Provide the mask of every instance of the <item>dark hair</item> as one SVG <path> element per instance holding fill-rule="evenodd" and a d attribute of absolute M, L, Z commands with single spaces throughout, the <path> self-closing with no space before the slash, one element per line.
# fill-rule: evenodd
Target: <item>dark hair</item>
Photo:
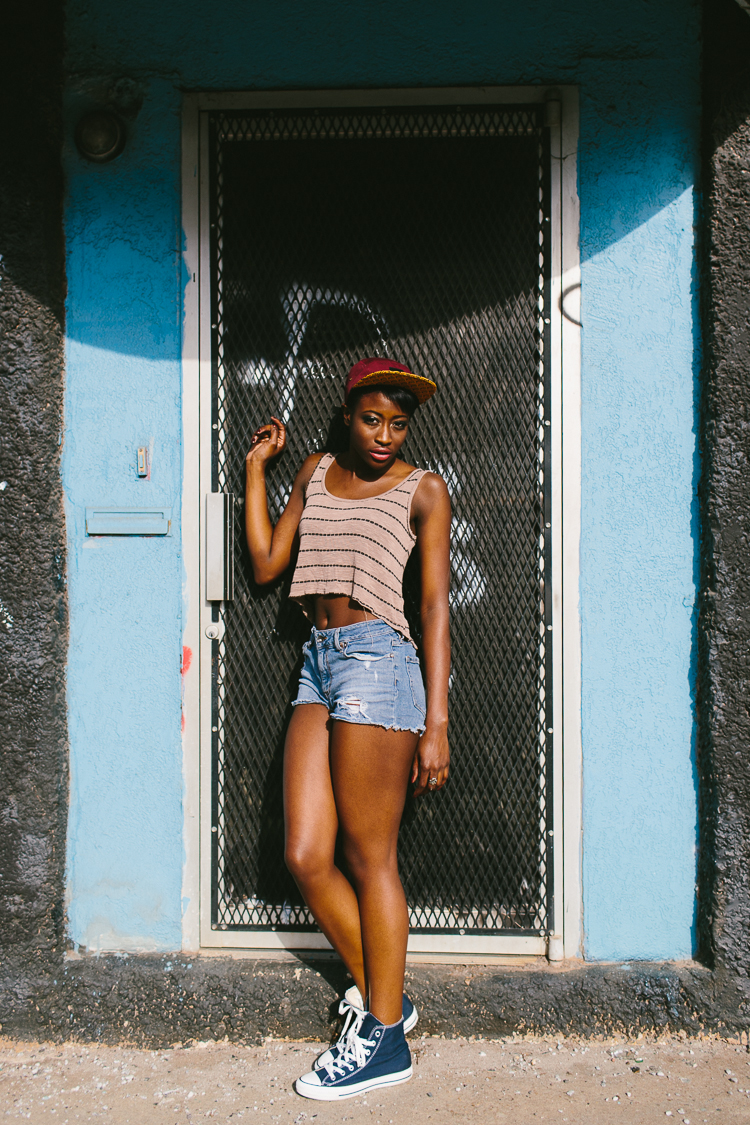
<path fill-rule="evenodd" d="M 363 395 L 373 393 L 381 393 L 404 413 L 411 417 L 419 405 L 419 400 L 413 392 L 400 386 L 388 384 L 374 384 L 354 387 L 350 392 L 346 401 L 348 406 L 353 410 Z"/>

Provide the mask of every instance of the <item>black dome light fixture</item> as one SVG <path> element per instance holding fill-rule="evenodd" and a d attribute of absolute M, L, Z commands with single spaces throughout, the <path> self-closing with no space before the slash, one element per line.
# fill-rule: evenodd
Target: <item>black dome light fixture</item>
<path fill-rule="evenodd" d="M 75 130 L 75 141 L 80 154 L 87 160 L 97 163 L 105 163 L 111 161 L 122 152 L 126 139 L 125 127 L 119 118 L 109 110 L 96 110 L 84 114 L 80 119 Z"/>

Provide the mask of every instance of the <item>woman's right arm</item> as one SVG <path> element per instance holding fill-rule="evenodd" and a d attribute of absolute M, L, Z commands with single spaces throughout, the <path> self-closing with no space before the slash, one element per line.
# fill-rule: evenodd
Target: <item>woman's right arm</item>
<path fill-rule="evenodd" d="M 289 500 L 276 526 L 272 525 L 268 510 L 265 474 L 268 462 L 283 451 L 286 444 L 286 432 L 284 424 L 278 418 L 272 418 L 272 423 L 260 428 L 253 437 L 252 446 L 246 457 L 245 500 L 245 519 L 246 535 L 255 581 L 259 584 L 271 583 L 282 574 L 290 564 L 297 531 L 304 506 L 304 489 L 321 455 L 317 454 L 307 458 L 295 480 Z"/>

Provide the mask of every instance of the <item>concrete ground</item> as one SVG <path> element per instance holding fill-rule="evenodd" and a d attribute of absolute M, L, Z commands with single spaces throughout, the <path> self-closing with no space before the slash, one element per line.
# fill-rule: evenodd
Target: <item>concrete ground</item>
<path fill-rule="evenodd" d="M 262 1047 L 210 1042 L 155 1051 L 130 1047 L 25 1043 L 0 1038 L 0 1120 L 72 1124 L 103 1121 L 110 1125 L 186 1125 L 204 1121 L 332 1125 L 345 1122 L 379 1125 L 419 1125 L 426 1122 L 493 1122 L 523 1125 L 545 1121 L 602 1125 L 615 1122 L 699 1125 L 750 1123 L 750 1054 L 744 1044 L 713 1038 L 686 1038 L 581 1040 L 527 1037 L 501 1040 L 421 1038 L 413 1033 L 411 1040 L 415 1076 L 405 1085 L 332 1104 L 307 1101 L 293 1092 L 293 1080 L 309 1068 L 321 1044 L 268 1040 Z"/>

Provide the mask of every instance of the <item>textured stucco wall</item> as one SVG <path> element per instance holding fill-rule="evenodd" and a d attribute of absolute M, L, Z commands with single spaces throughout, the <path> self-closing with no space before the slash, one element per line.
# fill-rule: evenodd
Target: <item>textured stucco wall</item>
<path fill-rule="evenodd" d="M 63 20 L 56 0 L 32 0 L 5 10 L 0 21 L 0 363 L 0 943 L 4 976 L 10 977 L 9 962 L 13 956 L 30 967 L 59 951 L 64 940 L 61 894 L 65 849 L 67 759 L 64 674 L 67 640 L 65 589 L 65 533 L 60 474 L 60 445 L 63 393 L 64 262 L 62 233 L 61 114 Z"/>
<path fill-rule="evenodd" d="M 178 170 L 180 89 L 576 83 L 581 91 L 580 197 L 583 270 L 583 512 L 581 595 L 583 640 L 584 923 L 586 956 L 602 959 L 688 957 L 693 949 L 696 807 L 692 730 L 695 570 L 695 366 L 698 347 L 694 295 L 694 185 L 698 135 L 699 9 L 694 0 L 592 6 L 588 1 L 512 3 L 299 3 L 160 3 L 73 0 L 68 6 L 68 386 L 64 470 L 69 524 L 71 631 L 69 686 L 72 785 L 68 872 L 71 937 L 88 948 L 172 949 L 180 946 L 181 798 L 179 675 L 182 588 L 180 538 L 83 546 L 83 509 L 86 503 L 168 501 L 180 509 L 179 244 Z M 110 103 L 129 116 L 130 142 L 122 156 L 107 168 L 84 164 L 72 148 L 72 127 L 85 106 Z M 133 481 L 134 448 L 153 440 L 153 475 L 148 484 Z"/>
<path fill-rule="evenodd" d="M 701 749 L 702 847 L 700 892 L 701 952 L 708 961 L 747 978 L 750 967 L 750 714 L 748 703 L 750 672 L 750 332 L 750 19 L 729 0 L 719 0 L 706 22 L 705 134 L 707 169 L 707 219 L 704 290 L 708 332 L 703 427 L 706 472 L 702 491 L 704 506 L 704 599 L 701 617 Z"/>

